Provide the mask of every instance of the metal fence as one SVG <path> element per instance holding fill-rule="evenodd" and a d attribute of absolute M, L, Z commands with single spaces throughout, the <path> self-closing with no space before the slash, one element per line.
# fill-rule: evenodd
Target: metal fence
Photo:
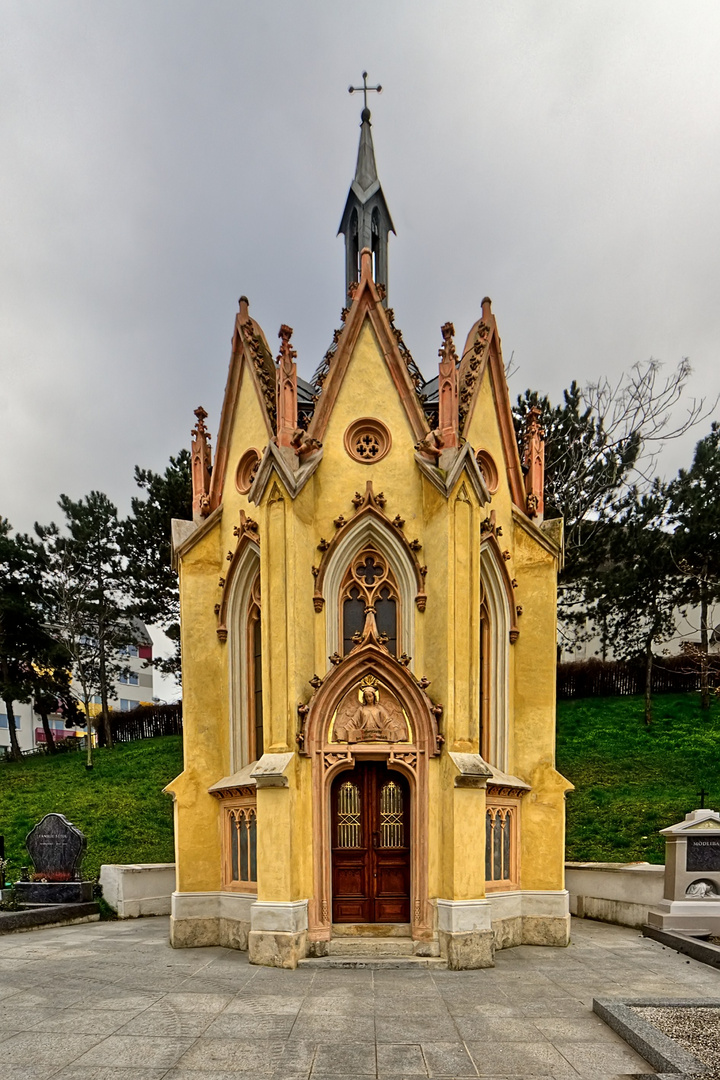
<path fill-rule="evenodd" d="M 559 664 L 557 668 L 557 699 L 566 699 L 605 696 L 626 696 L 643 694 L 645 690 L 646 671 L 644 662 L 603 661 L 594 659 Z M 652 678 L 652 689 L 654 693 L 682 693 L 700 690 L 700 668 L 697 658 L 681 655 L 681 656 L 656 658 L 653 665 Z M 717 681 L 712 663 L 710 676 L 711 686 Z"/>
<path fill-rule="evenodd" d="M 142 705 L 128 712 L 110 711 L 110 720 L 112 736 L 115 742 L 127 742 L 169 735 L 183 735 L 182 702 L 165 705 Z M 101 742 L 103 733 L 101 728 L 97 731 Z"/>

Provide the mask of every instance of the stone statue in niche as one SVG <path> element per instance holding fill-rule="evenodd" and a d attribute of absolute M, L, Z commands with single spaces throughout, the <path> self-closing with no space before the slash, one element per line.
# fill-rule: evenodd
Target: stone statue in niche
<path fill-rule="evenodd" d="M 713 882 L 707 879 L 699 879 L 688 886 L 685 895 L 692 898 L 711 899 L 720 899 L 717 888 Z"/>
<path fill-rule="evenodd" d="M 338 708 L 334 725 L 333 742 L 408 742 L 408 727 L 400 704 L 386 692 L 382 701 L 379 687 L 373 677 L 366 677 L 361 683 L 357 696 L 354 691 L 347 695 Z"/>

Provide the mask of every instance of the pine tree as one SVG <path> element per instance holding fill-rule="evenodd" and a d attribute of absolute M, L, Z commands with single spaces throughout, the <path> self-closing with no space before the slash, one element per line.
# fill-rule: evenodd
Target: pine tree
<path fill-rule="evenodd" d="M 114 681 L 126 668 L 120 649 L 127 644 L 131 630 L 124 598 L 127 586 L 127 576 L 121 548 L 122 527 L 115 507 L 104 493 L 93 491 L 84 499 L 75 502 L 65 495 L 60 495 L 59 504 L 64 513 L 67 535 L 61 534 L 55 523 L 45 528 L 36 525 L 36 530 L 44 541 L 48 562 L 48 594 L 52 599 L 53 612 L 50 619 L 58 637 L 70 655 L 74 674 L 81 687 L 88 728 L 90 733 L 90 701 L 97 693 L 101 702 L 100 722 L 106 746 L 113 746 L 109 715 L 109 701 L 115 697 Z"/>
<path fill-rule="evenodd" d="M 16 761 L 22 759 L 15 724 L 14 702 L 29 702 L 33 692 L 36 669 L 42 664 L 53 644 L 45 628 L 39 586 L 42 552 L 28 536 L 12 535 L 9 523 L 4 519 L 0 519 L 0 697 L 4 701 L 10 737 L 10 757 Z"/>
<path fill-rule="evenodd" d="M 596 623 L 602 625 L 615 658 L 628 660 L 643 659 L 645 667 L 645 722 L 650 725 L 652 718 L 652 678 L 656 647 L 671 638 L 675 631 L 675 612 L 681 596 L 677 570 L 673 555 L 672 535 L 668 527 L 668 490 L 660 481 L 655 481 L 648 492 L 641 493 L 635 487 L 614 505 L 613 522 L 601 530 L 601 554 L 588 593 L 591 617 Z"/>
<path fill-rule="evenodd" d="M 148 624 L 159 625 L 174 644 L 174 655 L 168 658 L 156 658 L 152 663 L 163 672 L 180 678 L 180 619 L 177 575 L 171 564 L 171 519 L 192 519 L 192 489 L 190 453 L 182 449 L 176 457 L 172 457 L 163 474 L 135 466 L 135 480 L 139 488 L 146 492 L 147 498 L 132 498 L 132 515 L 123 523 L 122 547 L 127 563 L 127 583 L 132 596 L 131 612 Z"/>
<path fill-rule="evenodd" d="M 559 581 L 558 607 L 562 627 L 575 626 L 575 644 L 592 632 L 587 625 L 588 597 L 605 542 L 604 523 L 613 521 L 616 503 L 635 486 L 650 491 L 657 456 L 664 443 L 681 435 L 703 418 L 705 402 L 692 399 L 683 418 L 675 424 L 672 411 L 683 396 L 691 370 L 686 359 L 664 377 L 660 362 L 652 360 L 634 366 L 613 385 L 605 378 L 581 388 L 574 380 L 563 393 L 563 403 L 553 407 L 548 397 L 527 389 L 513 409 L 517 438 L 521 444 L 526 415 L 533 406 L 541 408 L 541 423 L 545 431 L 545 517 L 564 519 L 565 560 Z"/>
<path fill-rule="evenodd" d="M 709 615 L 712 605 L 720 599 L 720 424 L 714 422 L 709 435 L 697 443 L 691 468 L 687 470 L 680 470 L 676 479 L 670 486 L 670 515 L 674 530 L 675 559 L 683 577 L 683 601 L 700 608 L 700 637 L 701 705 L 703 709 L 710 709 L 709 662 Z"/>

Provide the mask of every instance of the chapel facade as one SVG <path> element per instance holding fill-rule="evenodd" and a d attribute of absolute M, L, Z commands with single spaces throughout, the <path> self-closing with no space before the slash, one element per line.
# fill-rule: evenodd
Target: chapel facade
<path fill-rule="evenodd" d="M 202 408 L 192 433 L 193 522 L 173 522 L 173 541 L 180 582 L 184 715 L 184 770 L 167 788 L 174 800 L 177 885 L 172 901 L 171 942 L 177 947 L 219 944 L 249 950 L 251 962 L 284 967 L 342 953 L 346 938 L 398 938 L 407 954 L 444 959 L 452 969 L 492 966 L 494 950 L 519 944 L 567 945 L 570 919 L 564 881 L 564 800 L 570 785 L 555 769 L 556 578 L 562 555 L 561 521 L 543 521 L 543 434 L 532 412 L 518 448 L 495 318 L 487 297 L 459 355 L 451 322 L 442 325 L 438 372 L 426 382 L 403 341 L 387 298 L 387 241 L 393 225 L 376 171 L 369 110 L 363 109 L 357 168 L 339 230 L 345 237 L 347 302 L 333 341 L 310 384 L 298 377 L 290 327 L 280 326 L 277 358 L 243 296 L 236 316 L 230 365 L 214 456 Z"/>

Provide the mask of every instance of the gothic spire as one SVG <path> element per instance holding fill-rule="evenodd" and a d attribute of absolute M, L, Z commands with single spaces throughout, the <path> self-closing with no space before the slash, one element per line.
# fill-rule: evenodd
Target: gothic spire
<path fill-rule="evenodd" d="M 373 258 L 373 277 L 376 283 L 384 284 L 387 293 L 388 260 L 387 256 L 389 232 L 395 230 L 378 177 L 371 130 L 370 111 L 367 107 L 367 90 L 381 91 L 381 87 L 367 87 L 367 75 L 364 71 L 362 88 L 349 87 L 351 93 L 361 89 L 364 94 L 365 104 L 361 114 L 361 124 L 360 137 L 355 175 L 350 188 L 338 233 L 344 235 L 346 252 L 346 290 L 360 278 L 360 253 L 365 246 L 371 250 Z"/>

